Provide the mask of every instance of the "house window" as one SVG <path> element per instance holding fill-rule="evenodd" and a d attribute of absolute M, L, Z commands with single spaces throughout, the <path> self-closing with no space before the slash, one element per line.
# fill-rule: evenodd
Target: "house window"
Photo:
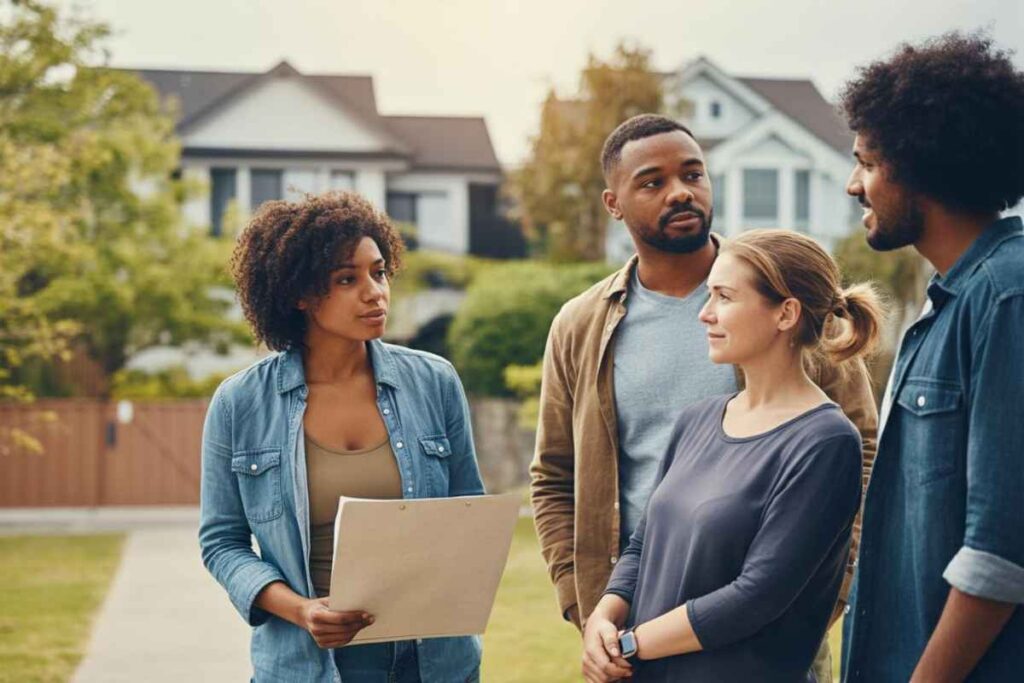
<path fill-rule="evenodd" d="M 250 208 L 254 210 L 267 201 L 281 199 L 283 195 L 283 171 L 278 169 L 252 169 L 250 175 L 251 179 L 250 186 Z"/>
<path fill-rule="evenodd" d="M 743 203 L 744 209 L 743 214 L 745 219 L 750 219 L 760 222 L 778 221 L 778 172 L 774 169 L 744 169 L 743 174 L 744 192 Z"/>
<path fill-rule="evenodd" d="M 330 174 L 330 190 L 336 190 L 351 191 L 355 189 L 355 180 L 353 171 L 332 170 Z"/>
<path fill-rule="evenodd" d="M 713 119 L 717 119 L 721 117 L 722 109 L 721 103 L 718 101 L 712 101 L 710 104 L 710 114 Z"/>
<path fill-rule="evenodd" d="M 210 201 L 211 235 L 220 236 L 223 231 L 223 217 L 229 203 L 237 197 L 237 173 L 235 168 L 211 168 L 210 173 L 211 184 Z"/>
<path fill-rule="evenodd" d="M 417 213 L 416 209 L 417 195 L 413 193 L 393 192 L 388 192 L 386 199 L 386 212 L 394 221 L 415 224 L 417 223 Z"/>
<path fill-rule="evenodd" d="M 799 170 L 795 172 L 795 207 L 794 214 L 796 227 L 800 229 L 805 229 L 809 226 L 810 206 L 810 173 L 806 170 Z"/>
<path fill-rule="evenodd" d="M 725 223 L 726 209 L 726 177 L 722 174 L 710 175 L 711 184 L 713 195 L 713 207 L 714 215 L 719 222 L 718 229 L 721 230 Z"/>

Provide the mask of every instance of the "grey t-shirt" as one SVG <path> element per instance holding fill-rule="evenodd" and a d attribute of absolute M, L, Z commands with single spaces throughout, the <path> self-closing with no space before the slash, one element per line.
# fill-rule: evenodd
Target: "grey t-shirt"
<path fill-rule="evenodd" d="M 823 636 L 843 579 L 854 517 L 860 501 L 861 441 L 855 427 L 834 404 L 821 405 L 767 432 L 747 438 L 728 437 L 720 426 L 729 395 L 699 402 L 682 411 L 671 436 L 672 443 L 646 513 L 614 571 L 606 590 L 631 602 L 630 624 L 636 626 L 686 604 L 688 616 L 704 651 L 640 662 L 633 678 L 637 683 L 686 681 L 714 683 L 721 681 L 804 682 Z"/>
<path fill-rule="evenodd" d="M 710 396 L 731 393 L 737 390 L 735 370 L 731 365 L 716 365 L 709 360 L 706 328 L 698 319 L 699 312 L 707 300 L 707 290 L 703 283 L 686 297 L 673 297 L 646 289 L 641 283 L 636 268 L 633 273 L 626 302 L 626 315 L 616 329 L 613 350 L 614 365 L 613 384 L 618 424 L 621 533 L 621 547 L 625 547 L 645 508 L 667 447 L 675 418 L 683 407 Z"/>

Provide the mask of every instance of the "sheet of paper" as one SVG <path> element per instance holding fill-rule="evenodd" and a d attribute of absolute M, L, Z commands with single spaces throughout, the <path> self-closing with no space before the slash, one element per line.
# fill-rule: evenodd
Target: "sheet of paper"
<path fill-rule="evenodd" d="M 507 558 L 522 498 L 512 494 L 437 499 L 379 500 L 341 498 L 335 524 L 335 544 L 329 605 L 334 610 L 363 610 L 375 616 L 375 622 L 354 637 L 352 644 L 484 633 Z"/>

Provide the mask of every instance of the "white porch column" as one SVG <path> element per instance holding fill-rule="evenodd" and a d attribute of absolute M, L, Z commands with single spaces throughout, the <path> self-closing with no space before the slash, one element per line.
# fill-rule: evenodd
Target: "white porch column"
<path fill-rule="evenodd" d="M 186 223 L 191 226 L 204 228 L 208 230 L 211 223 L 210 204 L 211 181 L 209 171 L 206 166 L 185 166 L 182 172 L 184 181 L 199 186 L 194 193 L 183 205 L 183 215 Z"/>
<path fill-rule="evenodd" d="M 386 210 L 386 177 L 384 171 L 374 170 L 359 170 L 356 175 L 355 182 L 355 188 L 358 193 L 375 205 L 379 210 Z"/>
<path fill-rule="evenodd" d="M 795 168 L 788 164 L 779 166 L 778 170 L 779 178 L 779 217 L 778 227 L 792 230 L 795 229 Z"/>
<path fill-rule="evenodd" d="M 738 234 L 745 228 L 743 218 L 743 197 L 744 193 L 742 168 L 732 167 L 726 175 L 726 232 L 726 236 L 734 236 Z"/>
<path fill-rule="evenodd" d="M 453 242 L 457 245 L 457 252 L 464 254 L 469 252 L 470 242 L 470 214 L 468 181 L 454 184 L 450 199 L 452 206 L 452 210 L 454 223 L 453 228 L 456 238 Z"/>
<path fill-rule="evenodd" d="M 236 174 L 236 202 L 241 217 L 248 217 L 251 212 L 251 175 L 249 166 L 238 166 Z"/>

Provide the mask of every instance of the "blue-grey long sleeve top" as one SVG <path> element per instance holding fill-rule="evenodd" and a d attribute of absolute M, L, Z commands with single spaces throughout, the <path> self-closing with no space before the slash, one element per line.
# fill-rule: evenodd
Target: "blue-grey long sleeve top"
<path fill-rule="evenodd" d="M 631 603 L 630 624 L 636 626 L 684 605 L 703 651 L 638 663 L 634 681 L 803 681 L 825 631 L 840 588 L 861 488 L 861 440 L 855 428 L 834 403 L 821 405 L 767 432 L 746 438 L 730 438 L 721 427 L 725 406 L 732 396 L 724 395 L 695 403 L 682 412 L 645 514 L 610 579 L 607 590 Z"/>

